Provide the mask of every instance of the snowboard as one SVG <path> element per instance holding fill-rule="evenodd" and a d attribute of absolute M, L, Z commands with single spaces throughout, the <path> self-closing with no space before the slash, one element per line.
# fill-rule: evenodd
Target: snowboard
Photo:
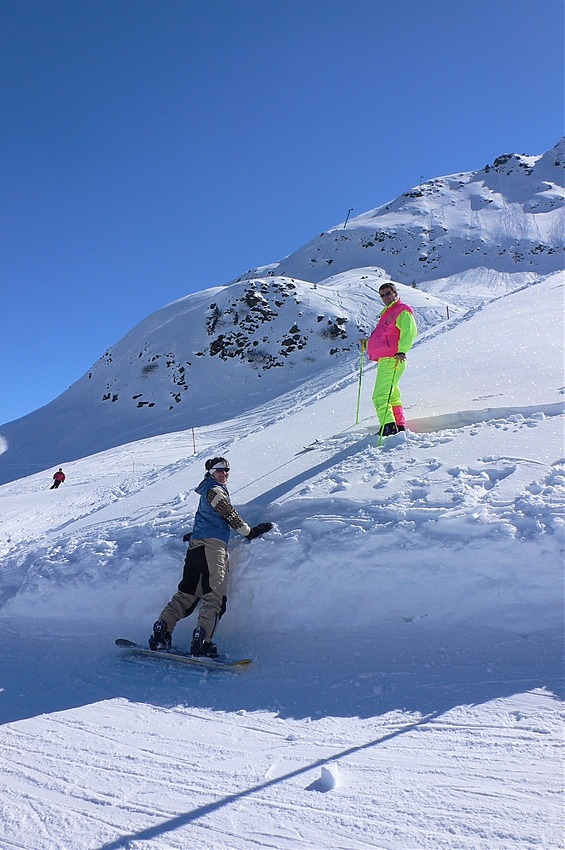
<path fill-rule="evenodd" d="M 164 660 L 201 668 L 210 670 L 239 671 L 247 668 L 252 663 L 251 659 L 241 659 L 233 660 L 222 658 L 196 657 L 175 648 L 168 650 L 160 650 L 154 651 L 133 641 L 123 638 L 118 638 L 115 642 L 118 647 L 129 649 L 133 654 L 149 657 L 154 660 Z"/>

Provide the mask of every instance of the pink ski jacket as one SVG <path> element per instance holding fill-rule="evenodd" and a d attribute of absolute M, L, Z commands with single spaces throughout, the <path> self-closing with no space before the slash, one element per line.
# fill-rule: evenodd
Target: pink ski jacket
<path fill-rule="evenodd" d="M 370 359 L 376 361 L 384 357 L 392 357 L 399 352 L 406 354 L 412 346 L 417 336 L 417 329 L 412 308 L 398 300 L 382 310 L 378 324 L 368 339 L 368 355 Z"/>

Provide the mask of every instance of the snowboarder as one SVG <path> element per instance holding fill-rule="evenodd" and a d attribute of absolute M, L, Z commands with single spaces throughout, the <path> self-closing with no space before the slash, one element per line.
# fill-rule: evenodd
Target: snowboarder
<path fill-rule="evenodd" d="M 60 485 L 60 484 L 64 482 L 66 477 L 61 468 L 53 475 L 53 483 L 49 489 L 57 489 Z"/>
<path fill-rule="evenodd" d="M 401 301 L 395 284 L 388 282 L 379 286 L 379 293 L 384 304 L 377 326 L 369 337 L 367 349 L 369 358 L 378 362 L 375 386 L 372 398 L 380 425 L 380 434 L 385 437 L 406 430 L 406 422 L 398 383 L 406 367 L 406 355 L 412 346 L 417 336 L 417 328 L 412 309 Z"/>
<path fill-rule="evenodd" d="M 190 615 L 201 601 L 197 625 L 194 629 L 190 651 L 195 656 L 218 657 L 217 646 L 211 642 L 218 622 L 226 610 L 228 577 L 229 573 L 228 544 L 231 528 L 251 541 L 272 529 L 273 524 L 267 521 L 252 528 L 241 518 L 231 503 L 226 484 L 230 470 L 229 462 L 223 457 L 216 457 L 205 461 L 206 476 L 196 489 L 200 499 L 191 534 L 184 537 L 190 541 L 184 564 L 183 577 L 178 586 L 178 591 L 162 611 L 154 625 L 153 632 L 148 641 L 151 650 L 167 649 L 171 647 L 173 629 L 178 621 Z"/>

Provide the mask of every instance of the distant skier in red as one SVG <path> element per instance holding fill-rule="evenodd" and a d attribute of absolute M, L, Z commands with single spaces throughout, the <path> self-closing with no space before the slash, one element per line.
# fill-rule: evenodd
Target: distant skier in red
<path fill-rule="evenodd" d="M 61 468 L 53 475 L 53 483 L 50 489 L 57 489 L 60 485 L 60 484 L 64 482 L 66 477 Z"/>

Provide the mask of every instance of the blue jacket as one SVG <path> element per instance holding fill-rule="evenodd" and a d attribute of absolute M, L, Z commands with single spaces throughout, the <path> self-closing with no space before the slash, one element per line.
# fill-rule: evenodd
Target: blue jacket
<path fill-rule="evenodd" d="M 219 539 L 227 544 L 229 540 L 231 531 L 229 523 L 224 519 L 220 515 L 209 503 L 207 497 L 208 491 L 213 487 L 218 488 L 224 491 L 229 501 L 229 493 L 226 487 L 218 483 L 210 476 L 206 476 L 196 489 L 196 493 L 200 495 L 200 502 L 195 516 L 194 527 L 192 533 L 192 539 L 212 538 Z"/>

